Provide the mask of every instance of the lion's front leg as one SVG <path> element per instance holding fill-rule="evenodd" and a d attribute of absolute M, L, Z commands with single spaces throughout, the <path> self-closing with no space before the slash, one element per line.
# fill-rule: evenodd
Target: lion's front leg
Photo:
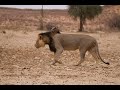
<path fill-rule="evenodd" d="M 62 47 L 61 49 L 57 50 L 54 57 L 54 62 L 51 64 L 54 65 L 57 63 L 62 64 L 62 63 L 63 62 L 59 61 L 58 60 L 60 56 L 63 51 Z"/>

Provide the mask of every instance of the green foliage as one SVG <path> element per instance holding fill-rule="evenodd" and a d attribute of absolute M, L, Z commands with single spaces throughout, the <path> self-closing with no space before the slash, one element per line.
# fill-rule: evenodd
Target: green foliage
<path fill-rule="evenodd" d="M 87 19 L 91 20 L 92 19 L 96 16 L 102 12 L 102 7 L 99 5 L 69 5 L 68 9 L 68 13 L 69 13 L 71 17 L 72 15 L 75 20 L 78 18 L 81 20 L 80 24 L 81 22 L 80 26 L 83 25 L 86 20 Z M 81 29 L 81 31 L 82 31 L 82 30 Z"/>
<path fill-rule="evenodd" d="M 97 15 L 102 12 L 102 9 L 100 5 L 69 5 L 68 9 L 68 13 L 72 16 L 74 16 L 74 18 L 80 17 L 80 16 L 84 19 L 92 19 Z"/>

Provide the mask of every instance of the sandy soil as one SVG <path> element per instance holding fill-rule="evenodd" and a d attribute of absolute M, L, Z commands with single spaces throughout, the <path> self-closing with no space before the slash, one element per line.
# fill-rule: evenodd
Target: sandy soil
<path fill-rule="evenodd" d="M 78 50 L 74 51 L 64 51 L 60 58 L 60 59 L 63 63 L 62 65 L 58 64 L 56 66 L 52 66 L 51 63 L 53 62 L 54 54 L 49 50 L 48 46 L 44 47 L 45 48 L 36 49 L 34 46 L 36 39 L 37 35 L 40 31 L 28 32 L 19 31 L 15 32 L 11 31 L 7 31 L 6 35 L 1 32 L 0 33 L 0 85 L 45 85 L 57 85 L 55 84 L 63 85 L 84 85 L 86 84 L 91 85 L 95 84 L 100 85 L 105 85 L 109 84 L 112 85 L 116 85 L 120 84 L 120 32 L 114 33 L 86 33 L 96 38 L 99 44 L 99 47 L 100 53 L 103 59 L 110 62 L 109 66 L 104 64 L 101 62 L 99 62 L 98 66 L 95 62 L 94 58 L 88 53 L 87 53 L 85 62 L 83 62 L 82 66 L 72 66 L 75 64 L 79 61 L 79 52 Z"/>

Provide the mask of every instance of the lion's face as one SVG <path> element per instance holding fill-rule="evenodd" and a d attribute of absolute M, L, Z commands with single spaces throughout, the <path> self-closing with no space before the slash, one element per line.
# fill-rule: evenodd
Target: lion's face
<path fill-rule="evenodd" d="M 45 42 L 43 40 L 43 36 L 42 35 L 38 35 L 37 42 L 36 40 L 35 47 L 37 48 L 44 47 L 45 46 Z"/>

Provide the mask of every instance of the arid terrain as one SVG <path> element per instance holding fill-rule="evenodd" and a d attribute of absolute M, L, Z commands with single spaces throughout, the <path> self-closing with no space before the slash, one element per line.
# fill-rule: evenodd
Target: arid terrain
<path fill-rule="evenodd" d="M 50 52 L 49 48 L 46 44 L 46 46 L 42 48 L 36 49 L 34 45 L 36 41 L 37 37 L 37 34 L 45 31 L 39 30 L 37 30 L 37 29 L 39 25 L 39 17 L 40 13 L 39 10 L 34 11 L 32 10 L 22 10 L 16 9 L 0 8 L 0 85 L 87 85 L 85 84 L 92 85 L 109 85 L 107 84 L 114 85 L 120 85 L 120 31 L 113 31 L 114 29 L 109 28 L 104 24 L 107 22 L 108 18 L 112 17 L 112 13 L 114 12 L 118 14 L 120 14 L 119 4 L 117 7 L 117 5 L 115 6 L 104 7 L 103 13 L 91 21 L 87 21 L 87 25 L 85 28 L 86 31 L 92 31 L 90 32 L 77 32 L 79 21 L 75 21 L 69 16 L 68 16 L 66 11 L 49 11 L 49 10 L 44 13 L 46 13 L 44 18 L 45 24 L 50 21 L 56 23 L 59 27 L 63 33 L 86 34 L 95 37 L 98 42 L 100 54 L 103 59 L 110 62 L 110 65 L 106 65 L 99 61 L 99 65 L 95 63 L 95 59 L 88 53 L 86 54 L 86 58 L 85 62 L 83 62 L 81 66 L 74 66 L 80 59 L 79 51 L 78 50 L 74 51 L 64 51 L 61 56 L 59 60 L 63 62 L 63 64 L 58 64 L 55 66 L 51 65 L 52 61 L 53 63 L 54 53 Z"/>
<path fill-rule="evenodd" d="M 79 52 L 78 50 L 74 51 L 64 51 L 60 59 L 63 63 L 63 65 L 58 64 L 55 66 L 51 65 L 52 61 L 53 63 L 54 54 L 49 50 L 48 46 L 44 47 L 45 48 L 36 49 L 34 46 L 38 32 L 39 31 L 33 32 L 28 32 L 26 33 L 18 31 L 17 32 L 11 31 L 7 31 L 7 33 L 6 34 L 0 33 L 0 84 L 3 85 L 16 84 L 20 85 L 27 84 L 53 84 L 51 85 L 58 84 L 79 84 L 77 85 L 86 84 L 114 84 L 120 84 L 120 36 L 120 32 L 118 33 L 108 33 L 110 34 L 102 33 L 87 33 L 90 35 L 96 38 L 99 44 L 100 53 L 103 59 L 110 62 L 110 66 L 106 65 L 99 61 L 99 65 L 95 64 L 95 59 L 88 53 L 87 53 L 85 62 L 80 66 L 72 66 L 74 65 L 80 60 L 79 57 Z"/>
<path fill-rule="evenodd" d="M 4 8 L 0 7 L 0 28 L 1 30 L 5 29 L 19 31 L 19 30 L 30 31 L 34 31 L 39 28 L 40 24 L 41 14 L 41 10 L 22 9 L 6 8 Z M 102 31 L 106 32 L 107 31 L 115 31 L 115 28 L 109 28 L 108 24 L 109 20 L 113 19 L 114 21 L 114 16 L 120 15 L 120 5 L 107 5 L 103 7 L 103 9 L 102 13 L 97 16 L 92 20 L 87 20 L 85 25 L 84 26 L 84 30 L 87 31 L 91 32 Z M 44 10 L 44 16 L 43 20 L 44 22 L 44 26 L 48 23 L 52 23 L 57 26 L 64 32 L 76 32 L 78 30 L 79 26 L 79 20 L 76 21 L 69 15 L 67 10 Z"/>

